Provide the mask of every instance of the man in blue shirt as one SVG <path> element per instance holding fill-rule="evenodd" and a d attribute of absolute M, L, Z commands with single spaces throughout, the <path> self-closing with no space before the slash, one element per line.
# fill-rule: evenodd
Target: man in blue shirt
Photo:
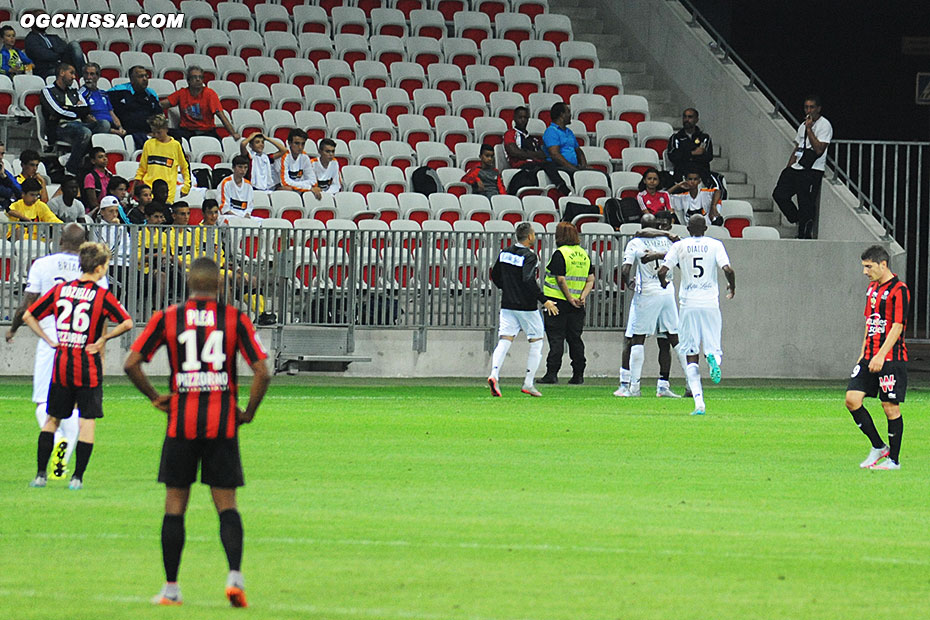
<path fill-rule="evenodd" d="M 551 123 L 542 136 L 548 160 L 553 162 L 562 170 L 573 176 L 574 172 L 586 168 L 587 164 L 584 154 L 578 145 L 575 135 L 568 125 L 571 121 L 571 111 L 569 106 L 563 102 L 558 102 L 553 105 L 550 111 Z"/>
<path fill-rule="evenodd" d="M 80 95 L 88 102 L 92 116 L 98 121 L 109 121 L 111 133 L 121 136 L 125 136 L 126 132 L 123 128 L 119 119 L 114 112 L 107 93 L 98 89 L 97 84 L 100 77 L 100 65 L 94 62 L 85 63 L 83 71 L 83 86 L 79 91 Z"/>

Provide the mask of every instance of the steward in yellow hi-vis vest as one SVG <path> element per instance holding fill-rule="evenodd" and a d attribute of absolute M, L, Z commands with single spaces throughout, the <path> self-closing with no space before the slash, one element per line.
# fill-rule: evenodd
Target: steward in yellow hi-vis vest
<path fill-rule="evenodd" d="M 549 347 L 546 375 L 540 379 L 540 383 L 557 383 L 566 340 L 568 345 L 573 373 L 569 383 L 576 384 L 582 383 L 586 363 L 582 335 L 585 317 L 585 300 L 593 288 L 594 276 L 590 258 L 585 249 L 581 247 L 578 232 L 571 223 L 563 222 L 556 227 L 556 250 L 548 263 L 543 291 L 545 296 L 555 302 L 559 310 L 558 316 L 545 316 L 545 326 Z"/>

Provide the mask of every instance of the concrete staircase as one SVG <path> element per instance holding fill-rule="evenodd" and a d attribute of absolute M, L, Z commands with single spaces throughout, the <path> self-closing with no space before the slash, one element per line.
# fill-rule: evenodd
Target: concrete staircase
<path fill-rule="evenodd" d="M 621 74 L 625 93 L 644 96 L 649 102 L 651 119 L 655 121 L 663 121 L 680 128 L 680 111 L 689 106 L 689 102 L 673 101 L 671 91 L 656 85 L 654 76 L 648 73 L 646 63 L 638 59 L 637 52 L 628 46 L 624 46 L 618 34 L 610 33 L 609 21 L 600 18 L 597 7 L 584 6 L 584 0 L 549 0 L 550 12 L 563 14 L 571 17 L 574 40 L 587 41 L 596 46 L 601 67 L 617 69 Z M 715 141 L 715 156 L 712 165 L 713 170 L 726 176 L 729 198 L 749 201 L 753 206 L 756 224 L 778 228 L 783 239 L 796 237 L 796 228 L 784 221 L 771 198 L 771 187 L 758 188 L 747 179 L 747 173 L 732 169 L 725 146 Z"/>

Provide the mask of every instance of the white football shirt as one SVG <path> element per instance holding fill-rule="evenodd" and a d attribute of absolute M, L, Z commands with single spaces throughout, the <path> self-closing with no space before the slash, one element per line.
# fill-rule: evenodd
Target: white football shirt
<path fill-rule="evenodd" d="M 666 255 L 663 265 L 671 269 L 677 265 L 681 272 L 681 281 L 679 289 L 679 300 L 682 308 L 719 308 L 718 269 L 731 264 L 723 244 L 719 240 L 703 236 L 685 238 L 673 244 Z"/>
<path fill-rule="evenodd" d="M 675 295 L 671 286 L 663 289 L 657 275 L 661 261 L 651 261 L 644 264 L 640 259 L 648 252 L 667 253 L 673 244 L 669 238 L 665 237 L 655 238 L 632 238 L 624 250 L 623 265 L 632 265 L 635 270 L 635 293 L 647 296 L 660 295 Z"/>
<path fill-rule="evenodd" d="M 232 215 L 243 217 L 251 214 L 254 205 L 253 198 L 253 190 L 251 184 L 247 179 L 243 178 L 241 185 L 236 185 L 234 177 L 231 175 L 222 180 L 219 186 L 221 213 L 225 215 Z"/>
<path fill-rule="evenodd" d="M 263 153 L 257 153 L 248 146 L 247 151 L 251 159 L 251 182 L 254 189 L 260 191 L 268 191 L 272 190 L 275 184 L 272 173 L 271 162 L 269 156 Z"/>
<path fill-rule="evenodd" d="M 36 259 L 29 270 L 25 292 L 42 296 L 58 284 L 62 282 L 68 282 L 79 278 L 82 274 L 78 255 L 65 252 L 60 252 Z M 55 316 L 47 316 L 40 321 L 40 325 L 44 331 L 52 340 L 56 340 Z M 102 288 L 107 289 L 109 284 L 105 275 L 97 284 Z"/>
<path fill-rule="evenodd" d="M 338 193 L 341 189 L 341 179 L 338 160 L 334 159 L 330 161 L 329 165 L 324 168 L 319 158 L 311 158 L 311 167 L 316 178 L 316 181 L 321 191 L 325 193 Z"/>

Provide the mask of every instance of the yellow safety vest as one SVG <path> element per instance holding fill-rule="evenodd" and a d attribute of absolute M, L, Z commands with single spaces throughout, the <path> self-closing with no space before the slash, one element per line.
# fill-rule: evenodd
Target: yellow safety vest
<path fill-rule="evenodd" d="M 562 253 L 565 261 L 566 269 L 565 279 L 567 287 L 574 297 L 580 297 L 586 283 L 590 269 L 590 259 L 585 250 L 580 246 L 563 245 L 556 250 Z M 547 269 L 544 288 L 544 295 L 551 298 L 565 300 L 566 298 L 559 287 L 555 276 Z"/>

